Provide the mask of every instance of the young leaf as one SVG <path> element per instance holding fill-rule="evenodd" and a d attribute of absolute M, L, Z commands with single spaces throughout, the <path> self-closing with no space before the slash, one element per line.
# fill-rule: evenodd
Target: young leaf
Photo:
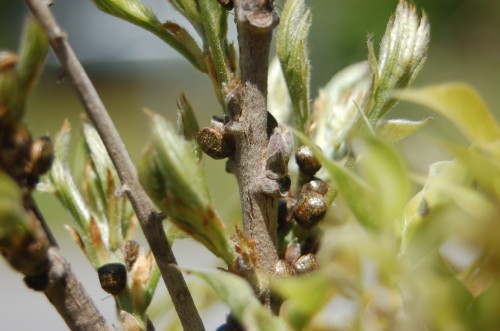
<path fill-rule="evenodd" d="M 217 256 L 221 258 L 228 264 L 232 262 L 235 254 L 222 222 L 213 208 L 204 174 L 186 141 L 178 135 L 172 125 L 158 115 L 149 111 L 152 129 L 152 146 L 146 151 L 141 168 L 140 175 L 141 181 L 148 192 L 162 210 L 176 225 L 201 243 Z"/>
<path fill-rule="evenodd" d="M 309 83 L 310 79 L 310 66 L 308 58 L 306 41 L 311 21 L 311 15 L 310 11 L 307 7 L 304 0 L 287 0 L 284 6 L 280 24 L 277 33 L 277 52 L 287 85 L 292 104 L 295 128 L 301 132 L 305 132 L 305 126 L 309 117 L 310 109 L 309 105 L 310 91 Z"/>
<path fill-rule="evenodd" d="M 490 150 L 490 146 L 496 143 L 500 140 L 500 126 L 480 97 L 473 89 L 466 85 L 458 83 L 446 84 L 415 89 L 400 91 L 394 95 L 402 100 L 411 101 L 426 106 L 444 116 L 458 127 L 467 138 L 468 140 L 486 150 Z"/>
<path fill-rule="evenodd" d="M 369 58 L 373 79 L 370 96 L 365 105 L 365 112 L 368 116 L 372 125 L 376 124 L 381 117 L 394 107 L 396 101 L 391 94 L 394 89 L 401 89 L 410 85 L 420 71 L 426 59 L 430 35 L 430 27 L 425 13 L 420 20 L 415 7 L 404 0 L 400 0 L 395 15 L 389 21 L 385 34 L 381 43 L 378 64 L 373 57 L 371 42 L 369 40 Z"/>
<path fill-rule="evenodd" d="M 397 142 L 405 138 L 427 126 L 433 118 L 432 117 L 428 117 L 424 119 L 419 121 L 414 121 L 403 119 L 391 119 L 383 122 L 377 129 L 377 133 L 381 136 L 393 142 Z"/>
<path fill-rule="evenodd" d="M 271 313 L 262 306 L 255 296 L 254 291 L 245 280 L 235 275 L 228 273 L 223 273 L 219 271 L 205 271 L 185 270 L 204 280 L 230 308 L 231 312 L 242 325 L 245 330 L 252 331 L 266 331 L 271 330 L 275 331 L 286 330 L 285 325 L 277 318 L 271 315 Z"/>
<path fill-rule="evenodd" d="M 370 79 L 368 66 L 366 62 L 361 62 L 349 66 L 336 74 L 320 92 L 314 104 L 314 110 L 309 123 L 308 132 L 313 141 L 322 149 L 324 154 L 329 158 L 336 159 L 339 148 L 360 118 L 360 112 L 359 108 L 369 88 L 371 80 Z"/>
<path fill-rule="evenodd" d="M 199 70 L 203 72 L 207 72 L 205 57 L 202 50 L 198 46 L 195 40 L 189 35 L 185 29 L 174 23 L 168 23 L 166 28 L 158 19 L 151 9 L 136 0 L 93 0 L 95 5 L 104 12 L 127 21 L 153 33 L 181 54 Z"/>
<path fill-rule="evenodd" d="M 202 157 L 202 153 L 199 145 L 196 138 L 199 130 L 199 126 L 191 104 L 187 98 L 184 92 L 181 92 L 177 100 L 178 116 L 178 127 L 181 134 L 191 145 L 196 161 L 200 161 Z"/>

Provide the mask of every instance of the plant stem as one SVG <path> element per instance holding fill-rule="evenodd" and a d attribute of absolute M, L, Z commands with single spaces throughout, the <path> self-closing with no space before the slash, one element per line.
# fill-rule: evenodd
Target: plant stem
<path fill-rule="evenodd" d="M 48 7 L 48 1 L 34 0 L 25 0 L 33 15 L 38 19 L 45 30 L 54 51 L 67 75 L 74 85 L 87 114 L 95 126 L 111 158 L 138 219 L 144 234 L 152 251 L 181 322 L 185 330 L 204 330 L 204 327 L 191 295 L 181 272 L 177 267 L 176 259 L 167 240 L 161 220 L 155 210 L 151 201 L 139 183 L 136 170 L 110 117 L 90 80 L 66 39 L 65 35 L 57 24 Z"/>
<path fill-rule="evenodd" d="M 277 17 L 273 10 L 272 1 L 250 0 L 237 0 L 235 4 L 236 21 L 238 30 L 238 38 L 240 53 L 241 84 L 227 95 L 237 94 L 237 110 L 230 110 L 231 121 L 228 126 L 234 137 L 236 148 L 233 158 L 234 164 L 234 172 L 238 180 L 244 232 L 249 238 L 255 242 L 256 270 L 259 274 L 269 275 L 278 259 L 276 246 L 277 242 L 277 197 L 265 193 L 269 180 L 266 176 L 266 160 L 268 153 L 267 149 L 269 141 L 267 103 L 267 84 L 268 58 L 273 29 L 277 23 Z M 260 293 L 263 304 L 270 305 L 270 297 L 267 289 L 263 288 L 264 293 Z"/>

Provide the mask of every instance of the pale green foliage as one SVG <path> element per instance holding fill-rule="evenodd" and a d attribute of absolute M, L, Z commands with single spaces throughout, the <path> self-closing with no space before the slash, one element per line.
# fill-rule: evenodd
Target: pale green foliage
<path fill-rule="evenodd" d="M 70 140 L 70 127 L 67 121 L 55 140 L 55 159 L 47 180 L 39 189 L 54 193 L 72 216 L 76 224 L 76 228 L 66 226 L 71 235 L 95 269 L 113 262 L 119 262 L 125 265 L 125 241 L 131 238 L 135 222 L 131 207 L 121 186 L 118 176 L 102 141 L 94 127 L 86 121 L 83 124 L 84 147 L 86 160 L 83 169 L 83 181 L 82 186 L 80 190 L 68 166 L 68 151 Z M 124 290 L 115 295 L 119 315 L 123 326 L 138 325 L 144 328 L 147 320 L 145 312 L 150 303 L 160 275 L 159 271 L 151 254 L 144 254 L 138 251 L 135 262 L 127 272 L 129 280 Z"/>
<path fill-rule="evenodd" d="M 308 58 L 306 40 L 311 22 L 311 14 L 306 5 L 304 0 L 287 0 L 284 6 L 280 24 L 278 28 L 276 40 L 277 48 L 277 54 L 280 61 L 292 103 L 294 123 L 294 125 L 299 131 L 304 132 L 310 111 L 309 100 L 310 95 L 309 91 L 310 71 L 310 66 Z"/>
<path fill-rule="evenodd" d="M 391 141 L 397 142 L 415 133 L 428 125 L 432 119 L 432 117 L 429 117 L 419 121 L 415 121 L 403 119 L 390 119 L 382 123 L 378 128 L 377 133 L 381 136 Z"/>

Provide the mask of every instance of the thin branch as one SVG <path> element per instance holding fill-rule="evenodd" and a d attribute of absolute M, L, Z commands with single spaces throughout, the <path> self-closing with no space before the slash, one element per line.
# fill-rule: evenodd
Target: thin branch
<path fill-rule="evenodd" d="M 73 83 L 88 116 L 95 126 L 111 158 L 123 185 L 126 189 L 127 195 L 139 220 L 141 227 L 156 260 L 167 288 L 184 329 L 189 331 L 204 330 L 203 324 L 182 274 L 178 268 L 175 257 L 167 240 L 161 219 L 156 212 L 151 201 L 139 183 L 136 170 L 115 127 L 95 89 L 90 80 L 66 39 L 65 35 L 56 22 L 48 7 L 48 1 L 36 0 L 25 0 L 32 13 L 40 22 L 46 32 L 52 47 L 67 75 Z"/>

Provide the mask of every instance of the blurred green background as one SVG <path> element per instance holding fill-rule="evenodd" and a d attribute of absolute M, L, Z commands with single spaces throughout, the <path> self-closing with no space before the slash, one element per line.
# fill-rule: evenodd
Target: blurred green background
<path fill-rule="evenodd" d="M 221 113 L 207 77 L 199 73 L 158 39 L 127 23 L 99 12 L 89 0 L 55 0 L 52 9 L 102 97 L 133 158 L 137 163 L 148 138 L 149 129 L 142 109 L 147 108 L 160 113 L 172 120 L 176 120 L 176 98 L 181 90 L 185 91 L 197 114 L 201 126 L 207 125 L 212 115 Z M 431 23 L 431 42 L 427 64 L 414 85 L 419 86 L 450 81 L 465 81 L 477 89 L 497 116 L 500 112 L 500 0 L 414 0 L 417 7 L 425 10 Z M 366 37 L 373 33 L 375 46 L 379 43 L 389 18 L 399 0 L 309 0 L 313 16 L 309 46 L 312 69 L 312 97 L 338 71 L 347 65 L 366 59 Z M 83 110 L 70 84 L 61 73 L 55 57 L 51 54 L 41 81 L 29 104 L 27 120 L 35 136 L 46 134 L 54 135 L 62 125 L 64 118 L 69 118 L 73 125 L 75 141 L 79 139 L 79 121 Z M 38 329 L 65 330 L 64 324 L 42 296 L 25 288 L 20 277 L 0 260 L 0 330 L 30 330 L 36 325 Z M 113 300 L 105 296 L 98 286 L 96 276 L 64 231 L 64 225 L 72 221 L 51 197 L 37 196 L 42 208 L 78 274 L 108 318 L 113 319 Z M 402 143 L 402 149 L 412 167 L 418 171 L 425 172 L 428 163 L 444 156 L 441 152 L 430 146 L 428 137 L 443 137 L 461 140 L 459 134 L 444 121 L 437 119 L 424 132 Z M 205 159 L 216 205 L 224 220 L 237 221 L 239 208 L 237 191 L 234 179 L 224 173 L 224 162 Z M 27 11 L 22 1 L 0 0 L 0 49 L 16 50 L 23 19 Z M 200 266 L 214 265 L 215 261 L 204 249 L 188 244 L 180 243 L 174 249 L 181 265 Z M 172 19 L 181 23 L 186 22 L 174 13 L 166 0 L 143 1 L 153 8 L 160 19 Z M 426 110 L 402 104 L 391 114 L 418 119 L 428 115 Z M 210 320 L 206 330 L 213 329 L 224 317 L 224 313 Z"/>

